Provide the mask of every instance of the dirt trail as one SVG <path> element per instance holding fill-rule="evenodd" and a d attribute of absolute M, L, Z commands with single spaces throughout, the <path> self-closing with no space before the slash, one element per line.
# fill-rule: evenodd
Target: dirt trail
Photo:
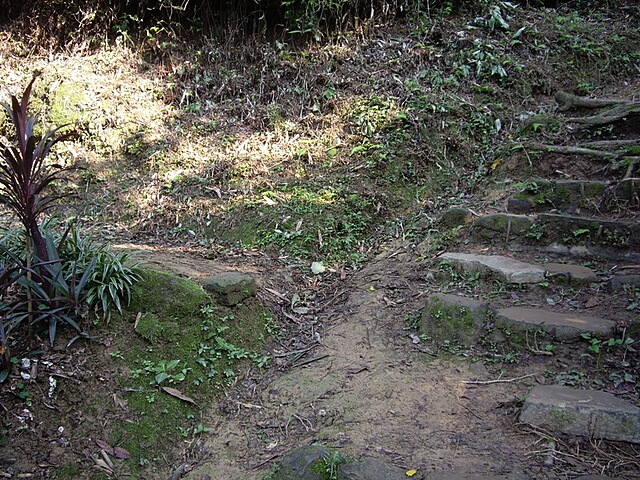
<path fill-rule="evenodd" d="M 313 353 L 313 358 L 326 357 L 292 369 L 268 381 L 247 380 L 241 384 L 242 396 L 226 401 L 227 416 L 221 416 L 220 408 L 212 408 L 209 423 L 216 426 L 204 444 L 192 446 L 192 455 L 207 453 L 211 456 L 185 479 L 261 479 L 271 463 L 297 446 L 318 442 L 355 457 L 372 456 L 393 464 L 424 473 L 454 470 L 476 474 L 507 474 L 516 479 L 525 471 L 530 475 L 539 463 L 528 456 L 538 437 L 516 428 L 509 404 L 525 394 L 535 379 L 479 386 L 464 384 L 465 379 L 491 380 L 497 376 L 480 363 L 434 357 L 415 349 L 404 330 L 407 314 L 417 312 L 424 304 L 428 286 L 424 281 L 424 264 L 417 264 L 413 255 L 397 249 L 380 256 L 339 287 L 348 293 L 342 302 L 330 303 L 317 318 L 321 344 Z M 537 472 L 534 478 L 546 478 L 545 472 Z"/>

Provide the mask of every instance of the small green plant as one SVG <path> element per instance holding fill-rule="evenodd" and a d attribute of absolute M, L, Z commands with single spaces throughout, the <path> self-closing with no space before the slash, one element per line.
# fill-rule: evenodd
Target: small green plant
<path fill-rule="evenodd" d="M 539 240 L 544 237 L 545 233 L 546 225 L 541 223 L 537 223 L 533 222 L 525 234 L 525 237 L 530 238 L 535 240 Z"/>
<path fill-rule="evenodd" d="M 75 262 L 82 271 L 92 263 L 92 271 L 84 295 L 89 306 L 101 314 L 108 323 L 115 309 L 120 315 L 124 306 L 128 305 L 131 295 L 131 287 L 141 278 L 137 268 L 140 264 L 134 261 L 132 255 L 125 252 L 116 253 L 112 252 L 108 244 L 97 244 L 90 237 L 81 237 L 79 228 L 75 224 L 70 227 L 61 240 L 61 254 L 65 260 Z"/>
<path fill-rule="evenodd" d="M 349 462 L 349 457 L 340 452 L 333 452 L 326 455 L 314 465 L 313 471 L 321 476 L 323 480 L 338 480 L 338 470 L 340 466 Z"/>
<path fill-rule="evenodd" d="M 587 350 L 591 352 L 596 354 L 600 354 L 603 344 L 602 340 L 592 336 L 590 332 L 580 333 L 581 338 L 587 341 L 588 345 Z"/>
<path fill-rule="evenodd" d="M 131 376 L 136 379 L 145 376 L 154 376 L 150 384 L 154 384 L 159 385 L 165 382 L 169 384 L 176 384 L 185 380 L 187 375 L 191 369 L 187 367 L 181 367 L 181 361 L 178 359 L 168 361 L 162 360 L 157 361 L 143 360 L 140 362 L 141 368 L 131 369 Z"/>

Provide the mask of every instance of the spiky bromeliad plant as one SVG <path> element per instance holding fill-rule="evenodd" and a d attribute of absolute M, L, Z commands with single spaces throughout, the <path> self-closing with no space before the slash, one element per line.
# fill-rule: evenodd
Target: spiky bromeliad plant
<path fill-rule="evenodd" d="M 16 96 L 11 96 L 11 105 L 2 103 L 8 113 L 16 132 L 17 140 L 14 144 L 7 144 L 0 140 L 0 203 L 9 207 L 15 212 L 33 243 L 36 255 L 40 261 L 45 262 L 49 260 L 46 241 L 40 229 L 39 222 L 46 211 L 52 207 L 55 201 L 60 199 L 64 194 L 50 193 L 48 187 L 55 181 L 64 179 L 64 172 L 71 168 L 47 162 L 46 159 L 53 146 L 59 142 L 78 137 L 76 130 L 58 133 L 65 125 L 47 131 L 40 136 L 34 132 L 36 117 L 29 115 L 28 110 L 32 87 L 37 75 L 34 76 L 19 101 Z"/>

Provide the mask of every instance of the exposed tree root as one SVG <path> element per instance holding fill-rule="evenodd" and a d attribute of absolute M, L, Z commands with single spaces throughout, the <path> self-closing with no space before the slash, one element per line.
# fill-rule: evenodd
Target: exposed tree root
<path fill-rule="evenodd" d="M 558 91 L 555 96 L 555 100 L 560 106 L 559 111 L 565 111 L 574 108 L 601 108 L 628 103 L 624 100 L 608 99 L 594 99 L 575 95 L 562 91 Z"/>
<path fill-rule="evenodd" d="M 530 143 L 523 145 L 528 149 L 532 150 L 556 153 L 567 155 L 572 155 L 572 154 L 596 156 L 607 159 L 614 160 L 621 158 L 619 154 L 613 152 L 575 146 L 560 146 L 536 143 Z"/>
<path fill-rule="evenodd" d="M 629 103 L 622 104 L 596 115 L 584 117 L 577 117 L 569 118 L 568 122 L 583 124 L 587 126 L 598 126 L 605 125 L 619 121 L 633 114 L 640 114 L 640 102 L 635 102 Z"/>
<path fill-rule="evenodd" d="M 584 143 L 577 146 L 591 149 L 603 150 L 607 150 L 609 151 L 613 150 L 622 149 L 625 147 L 640 147 L 640 139 L 628 139 L 626 140 L 607 140 L 595 141 Z"/>
<path fill-rule="evenodd" d="M 584 155 L 604 159 L 610 161 L 610 168 L 614 170 L 625 168 L 626 172 L 624 179 L 631 178 L 635 169 L 640 162 L 640 158 L 636 151 L 640 145 L 640 138 L 623 139 L 590 141 L 575 145 L 554 145 L 531 142 L 522 144 L 522 146 L 529 150 L 554 153 L 564 155 Z M 581 124 L 581 128 L 611 124 L 622 120 L 632 115 L 640 115 L 640 102 L 622 99 L 596 99 L 578 96 L 560 90 L 554 97 L 559 106 L 559 112 L 577 108 L 588 109 L 598 109 L 605 108 L 605 110 L 595 115 L 569 118 L 565 122 Z"/>

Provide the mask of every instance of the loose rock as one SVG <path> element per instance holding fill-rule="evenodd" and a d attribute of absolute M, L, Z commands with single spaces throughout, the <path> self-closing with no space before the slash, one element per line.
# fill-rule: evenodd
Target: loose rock
<path fill-rule="evenodd" d="M 545 310 L 540 308 L 511 307 L 496 311 L 498 321 L 506 322 L 512 325 L 518 325 L 525 329 L 530 329 L 527 327 L 540 328 L 553 335 L 558 339 L 565 340 L 577 339 L 581 333 L 594 333 L 602 335 L 609 335 L 613 333 L 615 325 L 613 321 L 597 317 L 586 316 L 576 313 L 561 313 Z"/>
<path fill-rule="evenodd" d="M 226 306 L 233 306 L 256 294 L 257 288 L 255 280 L 249 275 L 241 272 L 233 271 L 229 271 L 210 277 L 201 279 L 204 289 L 214 295 L 217 301 Z"/>

